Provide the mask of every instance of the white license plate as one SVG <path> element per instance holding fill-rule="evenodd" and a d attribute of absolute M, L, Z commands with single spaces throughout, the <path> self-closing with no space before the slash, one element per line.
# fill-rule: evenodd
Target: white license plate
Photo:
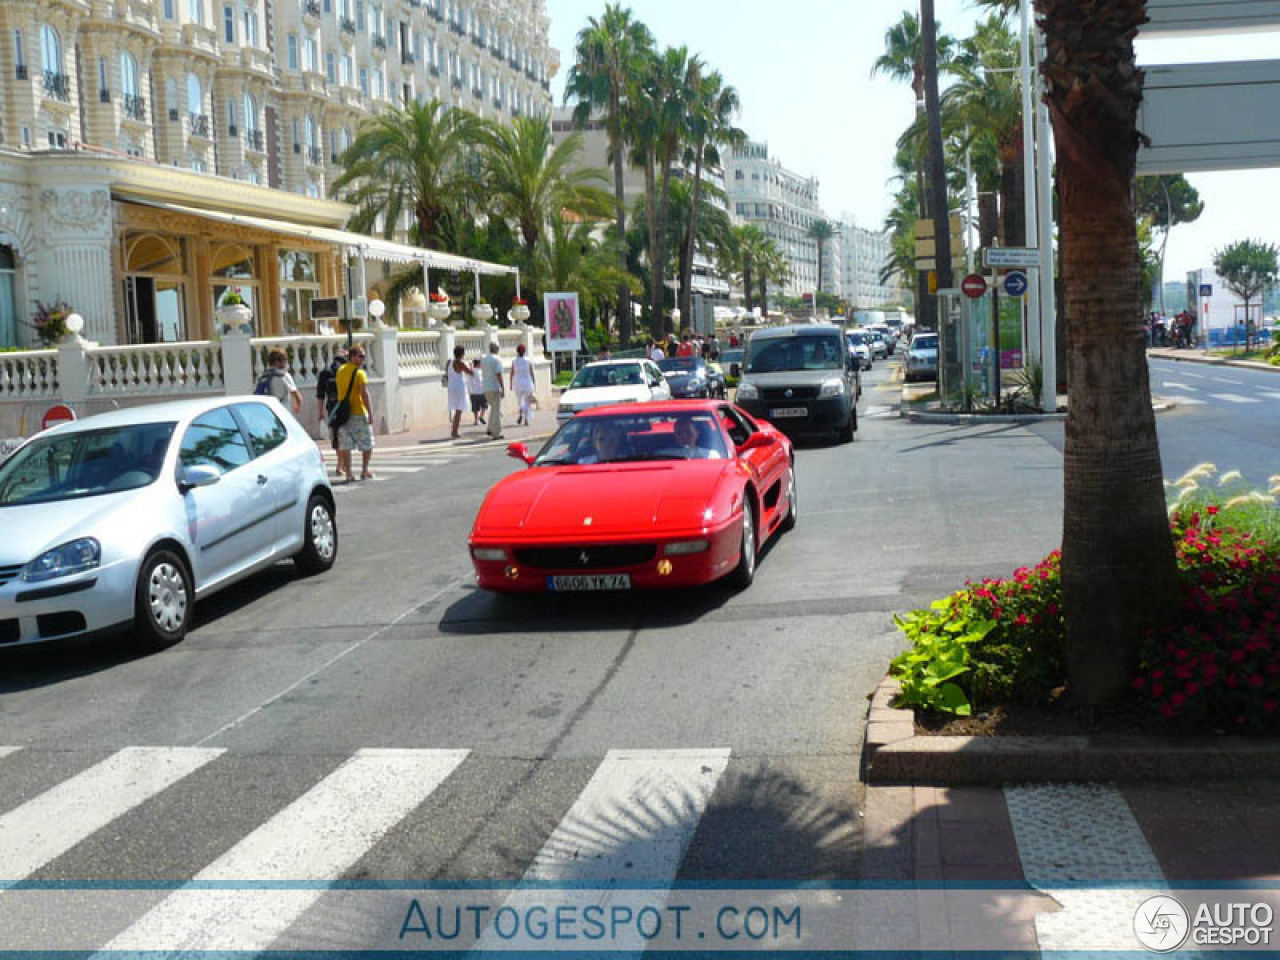
<path fill-rule="evenodd" d="M 809 411 L 804 407 L 789 407 L 773 409 L 771 412 L 773 418 L 807 417 Z"/>
<path fill-rule="evenodd" d="M 591 591 L 624 590 L 632 588 L 629 574 L 611 574 L 609 575 L 585 575 L 555 576 L 547 577 L 547 585 L 549 590 L 558 591 Z"/>

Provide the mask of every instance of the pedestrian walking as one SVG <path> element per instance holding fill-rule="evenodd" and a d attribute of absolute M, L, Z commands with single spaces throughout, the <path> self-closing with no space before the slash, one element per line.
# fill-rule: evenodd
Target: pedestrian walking
<path fill-rule="evenodd" d="M 532 412 L 531 403 L 536 386 L 533 362 L 525 355 L 526 351 L 525 344 L 517 344 L 517 356 L 513 362 L 510 377 L 510 386 L 518 400 L 518 413 L 517 426 L 530 425 Z"/>
<path fill-rule="evenodd" d="M 480 361 L 485 395 L 489 406 L 488 435 L 493 439 L 503 439 L 502 428 L 502 401 L 505 395 L 503 380 L 504 365 L 499 354 L 499 343 L 491 342 L 489 346 L 489 353 Z"/>
<path fill-rule="evenodd" d="M 372 404 L 368 386 L 368 376 L 364 369 L 366 355 L 363 347 L 357 344 L 349 349 L 349 362 L 340 368 L 335 377 L 338 395 L 347 401 L 350 414 L 347 420 L 338 429 L 339 450 L 347 453 L 345 477 L 348 483 L 353 480 L 351 452 L 358 449 L 362 455 L 361 480 L 373 479 L 374 475 L 369 468 L 374 444 L 372 425 Z"/>
<path fill-rule="evenodd" d="M 320 423 L 327 428 L 332 446 L 338 456 L 338 474 L 350 474 L 349 451 L 344 452 L 339 449 L 337 428 L 329 424 L 330 415 L 339 402 L 336 380 L 336 374 L 347 361 L 347 347 L 339 346 L 335 351 L 330 364 L 317 375 L 316 397 Z M 344 459 L 347 463 L 344 469 Z"/>
<path fill-rule="evenodd" d="M 656 339 L 651 345 L 650 354 L 650 359 L 655 363 L 665 359 L 666 355 L 662 346 Z"/>
<path fill-rule="evenodd" d="M 480 369 L 481 358 L 478 358 L 471 366 L 471 373 L 468 378 L 468 384 L 470 395 L 471 410 L 473 414 L 473 426 L 486 424 L 485 414 L 488 408 L 488 402 L 485 396 L 482 377 Z"/>
<path fill-rule="evenodd" d="M 462 346 L 456 346 L 446 372 L 448 408 L 451 419 L 451 439 L 460 439 L 459 429 L 462 415 L 468 407 L 469 389 L 470 379 L 474 371 L 472 366 L 464 362 L 465 350 Z"/>
<path fill-rule="evenodd" d="M 272 348 L 267 355 L 267 367 L 259 378 L 253 394 L 263 396 L 273 396 L 283 404 L 290 402 L 295 417 L 301 412 L 302 396 L 287 368 L 288 358 L 286 352 L 279 348 Z"/>

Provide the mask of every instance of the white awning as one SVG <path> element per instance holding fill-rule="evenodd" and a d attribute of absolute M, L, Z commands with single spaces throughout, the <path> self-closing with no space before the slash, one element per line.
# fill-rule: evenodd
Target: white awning
<path fill-rule="evenodd" d="M 518 275 L 518 268 L 483 261 L 399 243 L 358 233 L 331 228 L 301 224 L 275 219 L 188 206 L 154 200 L 122 196 L 125 200 L 188 215 L 325 242 L 346 248 L 369 259 L 398 263 L 425 264 L 432 269 L 491 275 Z"/>

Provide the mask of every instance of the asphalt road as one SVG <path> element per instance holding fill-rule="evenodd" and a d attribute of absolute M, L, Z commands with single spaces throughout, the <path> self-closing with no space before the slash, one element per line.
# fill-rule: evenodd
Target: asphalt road
<path fill-rule="evenodd" d="M 464 538 L 487 487 L 520 465 L 489 447 L 380 453 L 381 479 L 341 493 L 339 565 L 327 575 L 303 580 L 285 563 L 200 605 L 197 627 L 179 647 L 138 658 L 117 647 L 76 645 L 0 651 L 0 870 L 4 880 L 185 882 L 191 880 L 513 881 L 529 875 L 611 882 L 768 879 L 842 882 L 858 876 L 861 737 L 867 697 L 903 643 L 891 615 L 933 600 L 972 577 L 1005 574 L 1056 547 L 1060 530 L 1061 458 L 1053 443 L 1025 428 L 926 426 L 900 420 L 891 364 L 881 363 L 865 379 L 861 429 L 853 445 L 802 447 L 798 455 L 801 522 L 769 546 L 750 590 L 511 601 L 478 592 L 472 585 Z M 134 928 L 139 917 L 126 912 L 96 921 L 103 938 Z M 273 916 L 280 934 L 300 917 L 305 905 Z"/>

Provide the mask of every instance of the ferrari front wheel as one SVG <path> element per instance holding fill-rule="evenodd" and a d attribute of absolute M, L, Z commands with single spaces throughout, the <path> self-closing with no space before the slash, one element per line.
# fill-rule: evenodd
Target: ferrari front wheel
<path fill-rule="evenodd" d="M 753 581 L 756 564 L 756 533 L 753 508 L 748 494 L 744 500 L 742 512 L 742 530 L 739 562 L 737 566 L 729 575 L 729 583 L 740 590 L 750 586 Z"/>

